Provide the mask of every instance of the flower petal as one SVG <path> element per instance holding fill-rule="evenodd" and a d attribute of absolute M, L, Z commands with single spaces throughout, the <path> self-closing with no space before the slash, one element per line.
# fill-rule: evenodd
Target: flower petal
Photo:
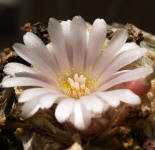
<path fill-rule="evenodd" d="M 3 80 L 2 83 L 2 85 L 4 88 L 9 87 L 24 86 L 36 86 L 48 88 L 52 89 L 54 87 L 49 84 L 35 79 L 24 77 L 11 77 L 13 78 L 8 78 Z"/>
<path fill-rule="evenodd" d="M 102 112 L 107 110 L 108 108 L 107 104 L 102 102 L 101 99 L 100 99 L 96 96 L 92 96 L 94 95 L 90 96 L 84 96 L 80 98 L 81 103 L 85 106 L 84 107 L 93 115 L 94 118 L 96 115 L 103 113 Z"/>
<path fill-rule="evenodd" d="M 129 64 L 143 56 L 146 52 L 147 50 L 143 48 L 139 48 L 141 49 L 137 49 L 130 51 L 128 51 L 123 53 L 114 60 L 113 62 L 103 73 L 104 76 L 100 78 L 105 78 L 103 79 L 104 81 L 107 80 L 110 76 L 110 75 L 114 73 L 123 67 Z"/>
<path fill-rule="evenodd" d="M 28 118 L 32 116 L 38 111 L 40 107 L 39 100 L 40 97 L 38 97 L 33 99 L 29 101 L 28 101 L 25 103 L 24 104 L 22 107 L 22 115 L 24 118 Z"/>
<path fill-rule="evenodd" d="M 146 77 L 148 75 L 153 72 L 153 69 L 150 67 L 143 67 L 139 68 L 132 70 L 129 71 L 111 80 L 106 82 L 107 83 L 103 84 L 99 90 L 101 91 L 106 90 L 112 87 L 121 83 L 122 83 L 138 79 Z"/>
<path fill-rule="evenodd" d="M 55 81 L 52 80 L 52 78 L 45 76 L 39 73 L 34 72 L 36 73 L 34 73 L 24 72 L 20 72 L 15 74 L 17 78 L 18 77 L 23 77 L 35 79 L 41 81 L 42 81 L 49 84 L 54 87 L 56 85 Z"/>
<path fill-rule="evenodd" d="M 112 74 L 111 79 L 108 80 L 110 80 L 115 78 L 119 76 L 124 74 L 125 73 L 129 72 L 131 70 L 120 70 L 122 71 L 118 71 Z"/>
<path fill-rule="evenodd" d="M 52 43 L 51 42 L 46 45 L 46 46 L 51 55 L 54 55 L 54 49 Z"/>
<path fill-rule="evenodd" d="M 71 66 L 73 63 L 73 55 L 72 44 L 70 43 L 71 41 L 70 30 L 71 24 L 71 20 L 66 20 L 68 21 L 63 21 L 62 20 L 61 25 L 65 39 L 65 43 L 68 57 L 70 64 Z"/>
<path fill-rule="evenodd" d="M 76 128 L 80 130 L 84 130 L 85 129 L 90 125 L 90 121 L 91 121 L 89 112 L 84 107 L 81 103 L 80 101 L 75 101 L 74 103 L 74 107 L 72 119 L 71 121 Z"/>
<path fill-rule="evenodd" d="M 95 92 L 97 93 L 93 93 L 98 96 L 104 101 L 110 105 L 114 107 L 116 107 L 120 105 L 120 100 L 119 99 L 115 97 L 115 95 L 107 93 L 108 92 Z"/>
<path fill-rule="evenodd" d="M 119 106 L 120 102 L 121 101 L 129 104 L 134 105 L 140 104 L 141 100 L 140 101 L 140 97 L 135 94 L 130 90 L 126 89 L 118 89 L 120 90 L 115 90 L 104 92 L 97 92 L 96 94 L 99 96 L 110 105 L 114 107 L 115 107 Z"/>
<path fill-rule="evenodd" d="M 71 20 L 66 20 L 68 21 L 63 21 L 60 23 L 65 37 L 65 40 L 69 38 L 70 34 L 70 30 Z"/>
<path fill-rule="evenodd" d="M 65 99 L 60 102 L 56 108 L 55 112 L 55 116 L 58 121 L 58 122 L 62 123 L 68 120 L 71 115 L 72 111 L 73 113 L 74 99 L 70 98 L 69 99 Z"/>
<path fill-rule="evenodd" d="M 94 22 L 92 27 L 90 31 L 90 35 L 88 43 L 89 48 L 88 49 L 86 59 L 86 66 L 90 66 L 93 65 L 100 53 L 101 53 L 102 47 L 104 43 L 106 35 L 107 32 L 105 31 L 107 30 L 106 23 L 103 19 L 96 19 Z"/>
<path fill-rule="evenodd" d="M 27 48 L 25 45 L 18 43 L 17 43 L 13 45 L 13 47 L 17 54 L 25 60 L 30 63 L 45 75 L 50 74 L 54 77 L 56 77 L 55 73 L 53 72 L 52 67 L 47 65 L 46 61 L 44 61 L 40 56 L 39 58 L 36 51 L 36 53 L 32 50 Z"/>
<path fill-rule="evenodd" d="M 135 43 L 133 42 L 129 42 L 125 43 L 122 47 L 118 52 L 119 53 L 120 53 L 131 50 L 138 48 L 140 47 Z"/>
<path fill-rule="evenodd" d="M 63 33 L 62 28 L 60 24 L 56 19 L 52 18 L 49 19 L 48 30 L 52 44 L 54 49 L 54 53 L 58 62 L 60 67 L 61 67 L 63 71 L 68 71 L 70 68 L 69 60 L 68 59 L 66 47 L 65 42 L 65 38 Z"/>
<path fill-rule="evenodd" d="M 108 81 L 109 81 L 121 75 L 130 71 L 131 70 L 120 70 L 122 71 L 118 71 L 114 73 L 110 76 L 108 77 Z M 98 87 L 102 86 L 106 81 L 105 82 L 105 77 L 104 79 L 103 77 L 99 79 L 98 82 L 99 83 Z M 106 79 L 107 79 L 107 78 L 106 77 Z"/>
<path fill-rule="evenodd" d="M 56 71 L 56 70 L 58 67 L 55 61 L 53 61 L 52 56 L 49 52 L 47 48 L 41 39 L 37 36 L 31 32 L 27 32 L 24 36 L 23 39 L 26 46 L 30 51 L 31 49 L 31 53 L 32 53 L 37 57 L 44 61 L 45 63 L 46 61 L 46 65 L 49 65 L 52 69 Z"/>
<path fill-rule="evenodd" d="M 78 69 L 79 69 L 83 68 L 85 56 L 85 54 L 87 47 L 87 30 L 85 21 L 79 16 L 75 16 L 77 17 L 74 17 L 71 23 L 71 29 L 70 27 L 71 37 L 71 42 L 73 50 L 73 66 L 77 68 Z"/>
<path fill-rule="evenodd" d="M 30 100 L 25 103 L 24 104 L 22 108 L 22 115 L 24 118 L 28 118 L 35 114 L 39 109 L 40 108 L 44 109 L 45 108 L 50 108 L 54 103 L 59 96 L 58 95 L 46 94 L 44 92 L 44 94 L 36 96 L 37 97 L 34 97 Z"/>
<path fill-rule="evenodd" d="M 23 72 L 35 73 L 35 72 L 32 68 L 22 64 L 18 63 L 9 63 L 7 64 L 6 64 L 3 70 L 6 74 L 8 74 L 14 76 L 16 73 Z"/>
<path fill-rule="evenodd" d="M 128 35 L 127 31 L 125 30 L 121 30 L 121 31 L 116 33 L 110 42 L 108 46 L 101 56 L 99 58 L 95 66 L 94 65 L 95 72 L 97 71 L 99 75 L 100 75 L 100 74 L 113 60 L 116 56 L 117 56 L 118 52 L 125 43 L 127 39 Z"/>
<path fill-rule="evenodd" d="M 58 97 L 60 97 L 60 95 L 52 94 L 47 94 L 45 95 L 40 98 L 40 103 L 39 101 L 40 105 L 40 108 L 45 109 L 43 108 L 48 108 L 52 107 L 53 103 L 54 104 Z"/>
<path fill-rule="evenodd" d="M 21 103 L 22 103 L 30 100 L 36 97 L 44 94 L 49 94 L 49 93 L 53 94 L 51 93 L 56 94 L 60 94 L 55 91 L 50 90 L 45 88 L 31 88 L 29 89 L 24 90 L 20 96 L 19 95 L 18 102 Z"/>

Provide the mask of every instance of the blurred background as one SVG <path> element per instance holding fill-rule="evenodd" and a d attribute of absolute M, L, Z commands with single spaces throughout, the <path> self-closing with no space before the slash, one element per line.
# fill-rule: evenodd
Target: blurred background
<path fill-rule="evenodd" d="M 54 17 L 58 19 L 64 20 L 69 19 L 76 15 L 80 15 L 87 21 L 92 23 L 94 19 L 99 17 L 105 19 L 108 24 L 110 24 L 114 22 L 118 22 L 124 24 L 128 23 L 132 23 L 140 28 L 152 33 L 155 34 L 155 0 L 0 0 L 0 47 L 1 49 L 12 46 L 13 43 L 18 41 L 18 42 L 22 40 L 22 32 L 19 28 L 25 24 L 25 23 L 30 22 L 34 23 L 40 21 L 46 24 L 48 23 L 48 17 Z"/>

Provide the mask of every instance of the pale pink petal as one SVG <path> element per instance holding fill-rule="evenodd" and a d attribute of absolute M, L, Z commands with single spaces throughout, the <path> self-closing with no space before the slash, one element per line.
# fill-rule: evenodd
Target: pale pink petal
<path fill-rule="evenodd" d="M 73 50 L 73 66 L 77 68 L 78 69 L 79 69 L 83 68 L 85 56 L 86 51 L 87 47 L 87 30 L 85 21 L 79 16 L 75 16 L 77 17 L 74 17 L 71 23 L 70 31 L 71 33 L 71 42 Z"/>
<path fill-rule="evenodd" d="M 70 34 L 70 30 L 71 20 L 66 20 L 68 21 L 63 21 L 60 23 L 62 27 L 63 32 L 65 37 L 66 38 L 64 39 L 69 38 Z"/>
<path fill-rule="evenodd" d="M 49 92 L 47 89 L 43 88 L 29 88 L 31 89 L 24 90 L 20 96 L 19 95 L 18 102 L 21 103 L 22 103 L 30 100 L 36 98 L 34 97 L 39 97 L 40 95 L 45 94 Z"/>
<path fill-rule="evenodd" d="M 55 112 L 55 116 L 58 121 L 58 122 L 62 123 L 68 120 L 69 120 L 69 118 L 71 115 L 73 111 L 74 106 L 74 102 L 75 100 L 71 98 L 67 98 L 69 99 L 65 99 L 59 102 L 61 103 L 58 103 L 58 107 L 57 105 Z"/>
<path fill-rule="evenodd" d="M 119 53 L 126 52 L 124 51 L 129 51 L 140 47 L 135 43 L 133 42 L 128 42 L 127 44 L 126 42 L 118 52 Z"/>
<path fill-rule="evenodd" d="M 135 80 L 146 77 L 148 75 L 153 72 L 153 69 L 150 67 L 143 67 L 139 68 L 132 70 L 129 71 L 111 80 L 106 82 L 106 83 L 102 85 L 104 86 L 101 86 L 99 90 L 102 91 L 106 90 L 116 85 L 126 82 L 130 81 Z"/>
<path fill-rule="evenodd" d="M 32 116 L 38 111 L 40 107 L 39 102 L 40 97 L 38 97 L 36 98 L 31 100 L 26 102 L 26 104 L 25 102 L 23 106 L 22 107 L 22 115 L 24 118 L 28 118 Z"/>
<path fill-rule="evenodd" d="M 133 62 L 141 57 L 145 54 L 147 50 L 143 48 L 138 48 L 140 49 L 136 49 L 131 51 L 127 51 L 123 53 L 115 59 L 111 65 L 102 73 L 101 78 L 103 78 L 102 81 L 105 81 L 110 78 L 111 75 L 123 67 Z"/>
<path fill-rule="evenodd" d="M 99 58 L 95 66 L 94 67 L 95 71 L 94 69 L 95 73 L 97 71 L 100 76 L 100 74 L 101 72 L 109 66 L 107 65 L 110 65 L 114 58 L 117 56 L 118 52 L 122 47 L 125 43 L 127 39 L 128 35 L 127 31 L 125 30 L 121 30 L 120 32 L 116 33 L 110 42 L 108 46 L 101 56 Z"/>
<path fill-rule="evenodd" d="M 120 102 L 121 101 L 128 104 L 135 105 L 140 104 L 141 100 L 140 101 L 140 97 L 135 94 L 130 90 L 126 89 L 117 89 L 119 90 L 115 90 L 104 92 L 97 92 L 96 94 L 99 96 L 110 105 L 114 107 L 115 107 L 119 106 Z"/>
<path fill-rule="evenodd" d="M 104 101 L 113 107 L 116 107 L 120 105 L 120 100 L 114 95 L 110 94 L 106 92 L 97 92 L 93 94 L 98 96 Z"/>
<path fill-rule="evenodd" d="M 41 81 L 42 81 L 51 85 L 52 86 L 56 86 L 56 84 L 54 80 L 51 79 L 53 78 L 45 76 L 39 73 L 34 73 L 24 72 L 20 72 L 15 74 L 17 78 L 18 77 L 25 77 L 35 79 Z"/>
<path fill-rule="evenodd" d="M 24 86 L 35 86 L 48 88 L 53 89 L 53 88 L 54 87 L 49 84 L 35 79 L 24 77 L 11 77 L 13 78 L 8 78 L 3 80 L 2 82 L 2 86 L 5 88 L 9 87 Z"/>
<path fill-rule="evenodd" d="M 76 128 L 80 130 L 83 130 L 87 128 L 90 124 L 91 118 L 89 117 L 91 117 L 88 111 L 84 107 L 81 103 L 80 101 L 75 101 L 74 104 L 73 112 L 72 116 L 73 114 L 71 121 L 72 123 L 75 127 Z"/>
<path fill-rule="evenodd" d="M 130 71 L 131 70 L 120 70 L 122 71 L 118 71 L 114 73 L 108 77 L 108 81 L 109 81 L 121 75 Z M 98 79 L 99 87 L 103 85 L 106 81 L 105 81 L 107 78 L 106 79 L 103 77 L 99 79 L 99 81 Z"/>
<path fill-rule="evenodd" d="M 24 90 L 20 96 L 19 95 L 18 102 L 21 103 L 31 100 L 33 97 L 33 99 L 38 96 L 40 95 L 52 93 L 50 94 L 61 94 L 57 91 L 55 91 L 44 88 L 32 88 Z"/>
<path fill-rule="evenodd" d="M 36 57 L 40 58 L 43 62 L 45 62 L 47 66 L 48 66 L 53 70 L 57 71 L 58 66 L 56 62 L 53 60 L 52 56 L 49 52 L 47 48 L 41 39 L 37 36 L 31 32 L 27 32 L 24 36 L 23 39 L 25 44 L 29 51 L 31 51 L 31 54 L 32 52 L 35 56 Z"/>
<path fill-rule="evenodd" d="M 122 71 L 118 71 L 112 74 L 113 79 L 114 78 L 119 76 L 123 74 L 128 72 L 129 71 L 131 70 L 120 70 Z"/>
<path fill-rule="evenodd" d="M 104 43 L 107 31 L 106 31 L 107 29 L 105 21 L 102 19 L 96 19 L 93 24 L 92 29 L 91 27 L 90 34 L 88 44 L 88 49 L 86 55 L 87 53 L 86 58 L 86 67 L 90 67 L 89 66 L 93 65 L 100 53 L 101 53 L 102 47 Z"/>
<path fill-rule="evenodd" d="M 8 74 L 14 76 L 16 73 L 23 72 L 35 73 L 35 72 L 32 68 L 22 64 L 18 63 L 9 63 L 7 64 L 6 64 L 3 70 L 6 74 Z"/>
<path fill-rule="evenodd" d="M 105 104 L 105 103 L 101 101 L 101 99 L 96 96 L 91 95 L 89 96 L 84 96 L 80 98 L 80 101 L 86 109 L 90 112 L 93 117 L 95 117 L 97 115 L 102 113 L 102 112 L 107 110 L 108 108 L 107 104 Z"/>
<path fill-rule="evenodd" d="M 35 54 L 31 49 L 26 48 L 26 46 L 22 44 L 18 43 L 17 43 L 13 45 L 13 47 L 17 54 L 25 60 L 30 63 L 34 66 L 40 71 L 43 73 L 45 74 L 43 75 L 51 74 L 51 76 L 56 77 L 56 76 L 51 67 L 47 65 L 45 61 L 43 61 L 43 59 L 37 56 L 37 53 L 36 55 L 37 51 Z"/>
<path fill-rule="evenodd" d="M 70 68 L 69 60 L 68 59 L 66 47 L 65 42 L 65 38 L 63 33 L 62 28 L 60 24 L 56 19 L 52 18 L 49 19 L 48 30 L 52 44 L 54 49 L 54 53 L 58 62 L 60 67 L 61 67 L 63 71 L 68 71 Z"/>
<path fill-rule="evenodd" d="M 113 79 L 121 75 L 130 71 L 131 70 L 120 70 L 122 71 L 118 71 L 112 74 L 110 79 L 109 80 Z"/>
<path fill-rule="evenodd" d="M 51 55 L 54 55 L 54 49 L 52 43 L 51 42 L 46 45 L 46 46 Z"/>
<path fill-rule="evenodd" d="M 40 108 L 44 109 L 45 108 L 50 108 L 54 103 L 59 96 L 59 95 L 52 94 L 42 93 L 43 94 L 34 97 L 30 100 L 25 103 L 24 104 L 22 108 L 22 115 L 25 119 L 26 118 L 30 117 L 36 113 L 39 109 Z"/>
<path fill-rule="evenodd" d="M 130 42 L 132 43 L 125 43 L 122 48 L 118 51 L 117 52 L 116 56 L 115 57 L 111 63 L 113 64 L 109 64 L 109 65 L 105 71 L 104 73 L 103 71 L 104 77 L 101 77 L 99 81 L 102 83 L 108 79 L 114 78 L 113 77 L 113 73 L 115 77 L 115 71 L 118 70 L 126 65 L 130 64 L 131 63 L 136 60 L 142 56 L 146 53 L 146 49 L 140 48 L 136 43 Z M 129 57 L 130 59 L 127 58 Z M 109 70 L 109 74 L 108 72 Z M 111 74 L 112 76 L 110 76 Z"/>
<path fill-rule="evenodd" d="M 13 48 L 19 56 L 28 62 L 35 66 L 39 66 L 37 64 L 37 58 L 36 60 L 32 59 L 32 56 L 28 53 L 28 49 L 25 47 L 26 46 L 20 43 L 15 43 L 13 46 Z M 41 64 L 40 62 L 39 65 Z"/>
<path fill-rule="evenodd" d="M 71 65 L 73 64 L 73 53 L 71 41 L 71 37 L 70 34 L 71 36 L 70 32 L 71 20 L 66 20 L 68 21 L 62 21 L 61 24 L 63 32 L 65 38 L 65 42 L 68 58 Z"/>
<path fill-rule="evenodd" d="M 57 94 L 58 95 L 54 94 L 50 93 L 52 94 L 47 94 L 41 97 L 40 100 L 39 105 L 40 103 L 40 108 L 45 109 L 43 108 L 48 108 L 52 107 L 52 106 L 55 102 L 57 99 L 58 98 L 61 96 Z"/>
<path fill-rule="evenodd" d="M 55 69 L 55 63 L 52 59 L 52 57 L 49 52 L 46 46 L 40 38 L 31 32 L 27 32 L 24 36 L 23 39 L 26 46 L 26 47 L 32 51 L 34 52 L 32 53 L 34 53 L 44 61 L 50 66 L 54 67 Z"/>

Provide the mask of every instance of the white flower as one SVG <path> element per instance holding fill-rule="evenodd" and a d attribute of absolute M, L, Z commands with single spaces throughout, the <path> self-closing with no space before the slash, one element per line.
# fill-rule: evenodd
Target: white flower
<path fill-rule="evenodd" d="M 13 47 L 17 54 L 25 60 L 32 64 L 33 68 L 17 63 L 9 63 L 4 67 L 4 72 L 12 76 L 11 78 L 4 79 L 2 83 L 3 87 L 29 86 L 34 87 L 25 90 L 18 99 L 19 103 L 24 103 L 22 110 L 22 114 L 25 118 L 30 117 L 37 112 L 39 108 L 50 108 L 54 103 L 58 103 L 55 112 L 55 116 L 59 123 L 70 122 L 78 129 L 81 130 L 85 129 L 90 125 L 91 119 L 96 117 L 107 111 L 111 107 L 118 107 L 121 101 L 133 105 L 140 104 L 141 101 L 139 96 L 138 96 L 128 89 L 124 89 L 108 90 L 118 84 L 119 84 L 145 77 L 152 72 L 152 68 L 148 67 L 144 67 L 131 70 L 119 70 L 123 67 L 138 59 L 146 53 L 146 49 L 140 47 L 134 43 L 125 43 L 128 36 L 126 29 L 116 33 L 102 54 L 101 52 L 106 36 L 106 32 L 107 28 L 104 19 L 96 19 L 91 28 L 87 30 L 85 21 L 81 17 L 77 16 L 72 19 L 74 20 L 63 21 L 60 23 L 55 19 L 51 18 L 49 21 L 48 29 L 51 41 L 47 46 L 34 34 L 29 32 L 23 36 L 24 44 L 16 43 Z"/>

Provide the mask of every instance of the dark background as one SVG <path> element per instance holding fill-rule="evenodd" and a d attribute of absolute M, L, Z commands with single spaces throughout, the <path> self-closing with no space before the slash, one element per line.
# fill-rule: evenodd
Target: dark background
<path fill-rule="evenodd" d="M 58 19 L 64 20 L 69 19 L 76 15 L 80 15 L 87 21 L 92 23 L 94 19 L 99 17 L 105 19 L 107 23 L 119 22 L 123 24 L 128 23 L 132 23 L 141 28 L 149 32 L 155 34 L 155 0 L 0 0 L 0 48 L 2 49 L 6 47 L 10 47 L 14 42 L 21 41 L 22 37 L 22 33 L 19 28 L 27 22 L 36 23 L 34 22 L 40 21 L 47 24 L 49 17 L 54 17 Z"/>

